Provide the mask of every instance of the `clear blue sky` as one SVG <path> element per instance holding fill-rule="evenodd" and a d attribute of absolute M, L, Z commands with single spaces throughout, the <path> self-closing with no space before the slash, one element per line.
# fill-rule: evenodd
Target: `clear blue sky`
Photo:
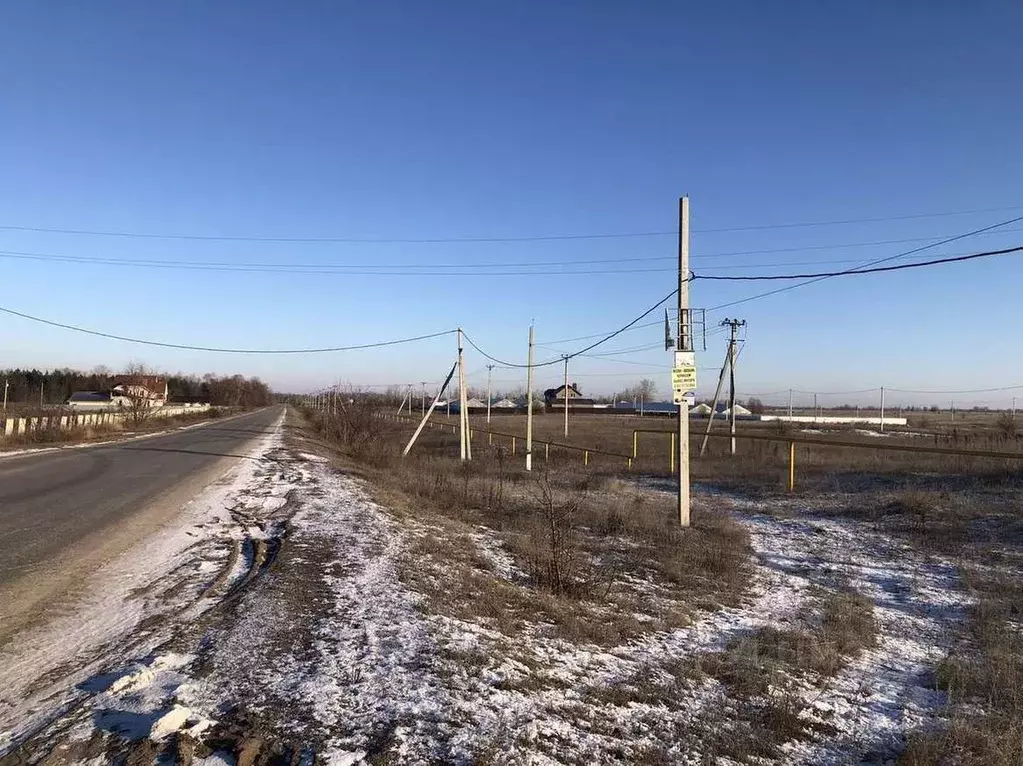
<path fill-rule="evenodd" d="M 771 273 L 844 267 L 924 242 L 845 248 L 846 244 L 948 236 L 1023 214 L 1023 209 L 869 223 L 711 233 L 699 230 L 1023 206 L 1023 64 L 1018 47 L 1023 11 L 1017 3 L 681 3 L 665 2 L 101 3 L 7 4 L 0 22 L 0 225 L 217 236 L 421 239 L 673 231 L 679 194 L 691 196 L 693 269 L 698 273 Z M 0 257 L 1 306 L 95 329 L 186 344 L 253 347 L 321 346 L 382 340 L 463 326 L 496 357 L 524 360 L 528 323 L 535 318 L 538 342 L 566 351 L 583 345 L 556 340 L 613 330 L 673 288 L 674 236 L 499 243 L 313 244 L 117 238 L 0 229 L 0 251 L 116 259 L 366 266 L 460 264 L 477 273 L 479 264 L 649 258 L 665 260 L 524 268 L 578 272 L 574 275 L 438 276 L 240 272 L 162 269 Z M 1021 314 L 1022 258 L 1010 257 L 931 270 L 832 280 L 708 315 L 747 318 L 749 340 L 741 358 L 741 390 L 967 389 L 1023 383 L 1023 362 L 1012 351 Z M 0 366 L 117 366 L 134 359 L 170 371 L 259 374 L 280 389 L 305 390 L 339 377 L 361 384 L 441 378 L 453 356 L 454 338 L 378 351 L 303 357 L 250 357 L 144 348 L 0 316 Z M 577 360 L 572 375 L 588 392 L 610 391 L 651 375 L 666 393 L 670 356 L 656 348 L 624 357 Z M 777 285 L 696 282 L 692 304 L 709 308 Z M 927 251 L 934 256 L 1023 243 L 1023 221 L 1003 232 Z M 656 345 L 664 334 L 656 327 L 626 333 L 600 351 Z M 725 352 L 722 335 L 714 335 L 699 363 L 712 368 Z M 470 351 L 468 365 L 479 383 L 486 360 Z M 494 371 L 504 387 L 519 383 L 519 372 Z M 555 365 L 536 380 L 548 386 L 561 374 Z M 815 246 L 825 249 L 720 255 Z M 713 387 L 713 372 L 704 372 L 700 391 Z M 960 401 L 1008 399 L 976 393 Z"/>

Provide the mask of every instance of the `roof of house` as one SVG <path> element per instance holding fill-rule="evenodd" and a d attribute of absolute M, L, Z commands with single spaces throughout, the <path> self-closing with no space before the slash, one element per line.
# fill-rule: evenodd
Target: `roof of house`
<path fill-rule="evenodd" d="M 153 393 L 164 394 L 168 391 L 168 382 L 166 378 L 154 375 L 121 375 L 114 378 L 114 385 L 124 385 L 141 386 L 146 388 Z"/>
<path fill-rule="evenodd" d="M 555 398 L 561 396 L 565 388 L 564 384 L 555 388 L 551 388 L 544 391 L 544 398 Z M 581 397 L 582 395 L 574 382 L 569 385 L 569 396 Z"/>
<path fill-rule="evenodd" d="M 491 407 L 504 408 L 513 408 L 518 406 L 515 402 L 507 398 L 505 398 L 500 400 L 493 403 Z"/>
<path fill-rule="evenodd" d="M 111 399 L 111 394 L 108 392 L 80 391 L 71 394 L 68 401 L 71 402 L 109 402 Z"/>
<path fill-rule="evenodd" d="M 697 414 L 710 414 L 712 410 L 710 406 L 705 403 L 699 403 L 692 408 L 690 412 Z"/>

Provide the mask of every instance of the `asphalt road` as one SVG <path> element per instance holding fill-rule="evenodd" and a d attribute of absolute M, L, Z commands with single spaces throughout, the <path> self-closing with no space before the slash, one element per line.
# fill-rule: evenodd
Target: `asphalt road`
<path fill-rule="evenodd" d="M 174 503 L 183 500 L 181 488 L 198 489 L 197 480 L 209 480 L 211 470 L 229 467 L 225 459 L 245 457 L 253 439 L 270 432 L 284 409 L 277 406 L 246 415 L 164 435 L 120 443 L 49 452 L 33 455 L 0 458 L 0 588 L 25 575 L 51 567 L 82 541 L 113 530 L 162 499 L 174 496 Z"/>

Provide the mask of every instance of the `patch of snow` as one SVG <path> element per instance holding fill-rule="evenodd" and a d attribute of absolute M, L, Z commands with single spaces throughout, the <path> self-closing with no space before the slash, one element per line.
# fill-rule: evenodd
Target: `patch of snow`
<path fill-rule="evenodd" d="M 242 535 L 231 521 L 230 510 L 244 504 L 249 496 L 262 495 L 263 508 L 284 502 L 289 487 L 277 486 L 271 478 L 259 476 L 266 454 L 280 446 L 282 416 L 270 433 L 258 441 L 247 455 L 185 507 L 174 523 L 99 569 L 75 607 L 43 625 L 20 633 L 0 649 L 0 676 L 5 680 L 0 690 L 0 756 L 27 735 L 65 713 L 104 687 L 104 670 L 121 665 L 125 656 L 144 657 L 165 641 L 176 619 L 192 619 L 217 601 L 200 597 L 209 582 L 208 568 L 199 566 L 223 541 L 223 535 Z M 157 622 L 166 619 L 163 630 L 136 631 L 142 620 Z M 182 586 L 174 599 L 157 598 L 169 582 Z M 129 727 L 148 729 L 141 717 Z M 167 668 L 150 668 L 144 672 L 167 673 Z M 141 677 L 123 684 L 142 683 Z M 117 719 L 112 724 L 120 727 L 125 721 Z"/>

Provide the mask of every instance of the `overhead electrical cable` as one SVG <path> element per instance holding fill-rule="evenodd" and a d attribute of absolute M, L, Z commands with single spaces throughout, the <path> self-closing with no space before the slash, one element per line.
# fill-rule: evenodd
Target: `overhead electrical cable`
<path fill-rule="evenodd" d="M 282 237 L 247 235 L 205 235 L 173 233 L 32 226 L 7 224 L 0 226 L 0 230 L 56 234 L 144 239 L 200 241 L 257 242 L 304 244 L 310 243 L 399 244 L 521 242 L 677 236 L 677 231 L 651 231 L 491 237 L 413 237 L 405 238 L 345 237 Z M 870 217 L 836 220 L 752 225 L 699 229 L 693 229 L 692 233 L 720 233 L 832 226 L 969 215 L 1022 209 L 1023 205 L 1004 207 L 878 217 Z"/>
<path fill-rule="evenodd" d="M 850 269 L 847 271 L 864 273 L 863 269 L 915 254 L 919 252 L 1000 228 L 1023 220 L 1023 215 L 1011 219 L 976 229 L 939 241 L 883 258 L 871 261 L 858 268 Z M 738 305 L 812 284 L 832 277 L 830 274 L 811 278 L 805 281 L 724 303 L 707 309 L 712 312 Z M 839 276 L 847 272 L 841 272 L 833 276 Z"/>
<path fill-rule="evenodd" d="M 1009 254 L 1023 251 L 1023 245 L 1009 248 L 912 263 L 872 268 L 827 272 L 777 275 L 695 275 L 693 279 L 702 280 L 729 281 L 761 281 L 799 279 L 819 279 L 843 276 L 848 276 L 897 271 L 960 262 Z"/>
<path fill-rule="evenodd" d="M 50 320 L 0 306 L 0 312 L 43 324 L 89 335 L 144 345 L 185 350 L 237 354 L 303 354 L 337 352 L 366 349 L 404 344 L 454 334 L 457 330 L 449 330 L 417 336 L 386 341 L 344 346 L 292 349 L 250 349 L 211 347 L 158 341 L 129 337 Z"/>

